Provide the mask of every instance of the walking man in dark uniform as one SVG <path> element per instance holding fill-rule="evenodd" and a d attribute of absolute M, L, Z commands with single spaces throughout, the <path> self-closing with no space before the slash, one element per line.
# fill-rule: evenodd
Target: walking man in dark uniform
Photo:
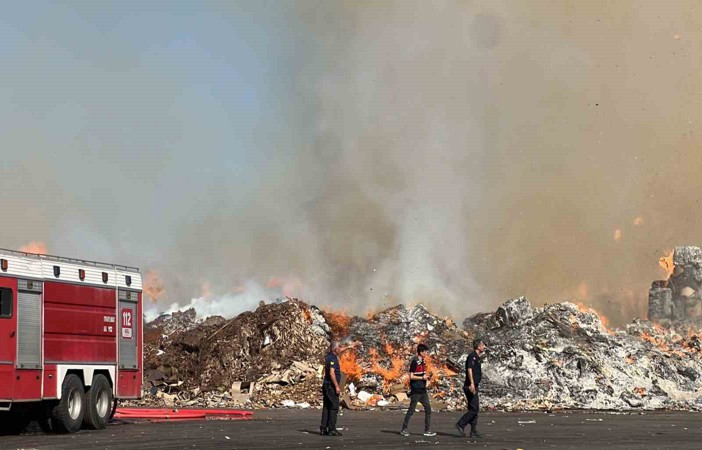
<path fill-rule="evenodd" d="M 341 372 L 339 360 L 337 355 L 339 348 L 337 341 L 331 341 L 329 351 L 325 359 L 324 370 L 324 377 L 322 389 L 323 399 L 323 409 L 320 430 L 320 435 L 339 436 L 343 434 L 336 429 L 337 416 L 339 408 L 339 404 Z"/>
<path fill-rule="evenodd" d="M 483 435 L 477 431 L 477 426 L 479 407 L 479 386 L 481 379 L 481 366 L 480 357 L 484 352 L 486 347 L 482 339 L 476 338 L 473 342 L 474 351 L 469 354 L 466 360 L 466 378 L 463 389 L 467 399 L 468 407 L 468 411 L 463 415 L 455 426 L 462 437 L 465 436 L 465 428 L 470 423 L 471 429 L 469 437 L 482 439 Z"/>
<path fill-rule="evenodd" d="M 409 436 L 407 429 L 410 419 L 414 412 L 418 402 L 423 405 L 425 412 L 425 429 L 424 436 L 436 436 L 436 433 L 431 431 L 431 407 L 428 393 L 427 392 L 427 381 L 430 377 L 426 372 L 426 359 L 428 356 L 428 347 L 422 343 L 417 346 L 417 355 L 411 361 L 409 370 L 410 374 L 410 386 L 411 390 L 410 397 L 411 399 L 409 408 L 406 414 L 400 434 L 403 436 Z"/>

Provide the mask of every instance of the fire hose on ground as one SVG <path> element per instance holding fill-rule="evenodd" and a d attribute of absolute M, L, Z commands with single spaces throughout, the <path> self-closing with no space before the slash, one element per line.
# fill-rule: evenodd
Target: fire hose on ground
<path fill-rule="evenodd" d="M 172 421 L 199 420 L 249 420 L 253 418 L 253 411 L 230 409 L 185 409 L 163 408 L 116 408 L 114 419 L 147 419 L 153 422 Z"/>

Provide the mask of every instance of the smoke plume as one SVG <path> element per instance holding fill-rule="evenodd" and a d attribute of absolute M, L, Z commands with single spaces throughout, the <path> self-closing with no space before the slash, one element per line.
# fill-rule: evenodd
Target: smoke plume
<path fill-rule="evenodd" d="M 283 18 L 267 47 L 248 42 L 264 58 L 278 52 L 269 72 L 279 74 L 283 81 L 269 83 L 262 121 L 223 142 L 245 145 L 245 163 L 210 149 L 212 130 L 226 130 L 227 122 L 192 129 L 168 115 L 158 128 L 182 127 L 187 148 L 154 147 L 150 165 L 135 175 L 136 188 L 152 202 L 139 206 L 141 226 L 124 231 L 128 219 L 119 216 L 103 237 L 99 202 L 56 189 L 57 199 L 76 209 L 92 240 L 114 244 L 114 256 L 157 270 L 163 281 L 159 305 L 166 309 L 198 299 L 204 282 L 230 313 L 252 306 L 259 295 L 300 296 L 311 302 L 360 313 L 396 303 L 425 303 L 438 312 L 458 316 L 488 309 L 508 298 L 527 294 L 536 304 L 575 299 L 599 309 L 615 324 L 644 314 L 649 283 L 663 275 L 657 261 L 677 244 L 702 244 L 700 194 L 696 181 L 702 165 L 696 96 L 702 87 L 699 72 L 702 36 L 697 2 L 577 1 L 552 2 L 434 1 L 299 2 L 278 7 Z M 51 224 L 33 203 L 25 212 L 34 234 L 22 233 L 15 241 L 46 240 Z M 154 116 L 177 89 L 169 84 L 155 91 Z M 168 172 L 168 161 L 188 153 L 186 170 Z M 278 19 L 253 8 L 254 22 L 265 28 Z M 77 253 L 92 248 L 74 237 L 70 249 Z M 35 185 L 27 196 L 38 200 L 46 190 Z M 3 197 L 2 204 L 19 210 L 17 201 Z M 52 205 L 53 214 L 64 215 L 66 210 Z M 145 233 L 156 238 L 139 240 L 132 237 Z M 128 164 L 117 156 L 112 158 L 118 167 Z M 50 189 L 55 175 L 42 182 Z"/>

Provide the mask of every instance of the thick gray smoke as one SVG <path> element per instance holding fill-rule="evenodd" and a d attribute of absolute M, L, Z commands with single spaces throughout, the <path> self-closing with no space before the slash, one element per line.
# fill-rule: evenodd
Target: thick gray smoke
<path fill-rule="evenodd" d="M 227 260 L 236 280 L 288 273 L 304 281 L 304 295 L 321 304 L 346 305 L 351 309 L 377 308 L 393 301 L 426 302 L 444 312 L 463 313 L 483 309 L 512 296 L 526 294 L 543 303 L 571 299 L 595 306 L 617 322 L 644 315 L 648 283 L 661 275 L 656 260 L 677 242 L 702 241 L 694 226 L 700 215 L 697 189 L 690 187 L 702 160 L 695 148 L 696 110 L 689 95 L 700 87 L 695 68 L 699 58 L 699 31 L 690 20 L 696 2 L 656 5 L 645 2 L 566 2 L 559 5 L 510 2 L 356 2 L 330 5 L 324 2 L 299 10 L 301 21 L 315 40 L 301 53 L 309 59 L 295 77 L 300 94 L 294 107 L 303 118 L 298 123 L 314 133 L 308 145 L 282 150 L 276 158 L 278 171 L 265 175 L 248 209 L 214 217 L 191 229 L 176 248 L 194 249 L 205 240 L 206 267 Z"/>
<path fill-rule="evenodd" d="M 480 91 L 486 76 L 478 67 L 486 43 L 482 35 L 475 43 L 471 36 L 483 28 L 471 26 L 471 14 L 456 18 L 448 9 L 398 4 L 381 12 L 371 3 L 347 8 L 324 5 L 300 11 L 301 19 L 318 41 L 309 51 L 309 62 L 294 76 L 301 93 L 298 98 L 301 123 L 310 133 L 308 141 L 300 147 L 281 150 L 273 166 L 278 170 L 261 176 L 259 191 L 245 210 L 226 212 L 189 229 L 177 247 L 209 259 L 193 265 L 205 268 L 224 260 L 236 279 L 289 276 L 301 279 L 304 287 L 299 294 L 315 302 L 345 307 L 358 312 L 401 301 L 429 303 L 447 313 L 457 307 L 462 313 L 485 302 L 484 292 L 472 277 L 479 260 L 472 259 L 470 244 L 476 237 L 474 225 L 484 187 L 482 178 L 485 167 L 486 96 Z M 441 24 L 455 30 L 437 33 Z M 196 251 L 201 246 L 216 253 Z M 488 32 L 498 34 L 494 23 Z"/>
<path fill-rule="evenodd" d="M 160 248 L 149 247 L 146 258 L 136 246 L 122 245 L 118 254 L 139 259 L 159 272 L 167 288 L 158 306 L 189 303 L 191 298 L 224 303 L 232 312 L 250 305 L 261 295 L 293 294 L 322 305 L 362 312 L 398 302 L 424 302 L 441 313 L 460 315 L 489 308 L 510 297 L 528 294 L 536 304 L 571 299 L 599 308 L 615 323 L 645 315 L 646 293 L 650 281 L 663 275 L 656 261 L 676 244 L 702 244 L 700 192 L 695 183 L 702 165 L 697 132 L 701 29 L 698 2 L 590 1 L 543 2 L 489 1 L 311 2 L 298 2 L 284 12 L 289 52 L 276 69 L 287 78 L 276 105 L 283 113 L 250 131 L 256 138 L 247 149 L 251 162 L 226 178 L 210 179 L 206 171 L 188 180 L 208 185 L 198 197 L 180 189 L 169 193 L 168 182 L 179 185 L 178 177 L 154 178 L 155 188 L 140 186 L 161 204 L 140 217 L 148 233 L 166 235 Z M 33 225 L 39 231 L 49 226 L 41 219 Z"/>

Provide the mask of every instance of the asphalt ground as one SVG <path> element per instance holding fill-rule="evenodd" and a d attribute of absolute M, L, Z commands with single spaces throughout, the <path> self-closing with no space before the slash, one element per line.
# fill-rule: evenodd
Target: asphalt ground
<path fill-rule="evenodd" d="M 433 414 L 433 428 L 438 434 L 434 437 L 423 437 L 423 412 L 415 413 L 409 427 L 411 436 L 403 437 L 398 434 L 404 415 L 402 411 L 343 411 L 337 425 L 343 429 L 343 437 L 319 436 L 318 431 L 321 414 L 320 410 L 257 410 L 250 421 L 231 421 L 219 420 L 153 423 L 144 421 L 115 422 L 102 431 L 82 431 L 71 435 L 45 434 L 33 427 L 20 436 L 0 436 L 0 449 L 282 449 L 382 448 L 389 449 L 461 447 L 496 449 L 668 449 L 702 449 L 702 415 L 697 413 L 673 412 L 627 414 L 594 412 L 520 413 L 481 413 L 479 427 L 485 438 L 476 440 L 460 437 L 453 426 L 461 414 L 445 412 Z"/>

